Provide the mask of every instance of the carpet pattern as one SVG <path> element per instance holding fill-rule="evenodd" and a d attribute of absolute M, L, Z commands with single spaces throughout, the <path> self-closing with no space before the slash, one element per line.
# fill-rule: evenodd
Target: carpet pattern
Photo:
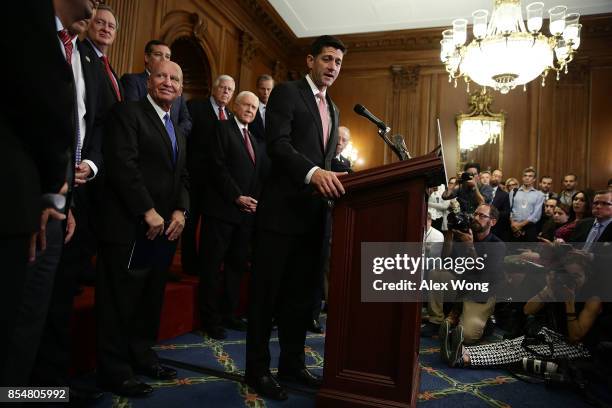
<path fill-rule="evenodd" d="M 152 396 L 144 399 L 129 399 L 107 394 L 93 406 L 120 408 L 162 407 L 180 408 L 197 407 L 245 407 L 249 408 L 278 407 L 315 407 L 315 391 L 288 385 L 289 400 L 284 402 L 265 400 L 244 384 L 231 380 L 238 375 L 242 375 L 245 365 L 245 334 L 229 330 L 227 340 L 217 341 L 196 332 L 187 334 L 164 342 L 156 347 L 160 358 L 175 361 L 180 378 L 170 381 L 146 381 L 156 389 Z M 449 368 L 441 362 L 439 355 L 439 344 L 436 338 L 422 337 L 420 350 L 421 386 L 417 399 L 418 406 L 430 408 L 458 406 L 463 407 L 588 407 L 577 395 L 568 389 L 551 389 L 539 384 L 529 384 L 512 377 L 507 371 L 496 369 L 471 369 Z M 324 335 L 309 334 L 307 338 L 306 361 L 308 368 L 318 374 L 322 374 L 323 363 Z M 279 353 L 278 342 L 274 332 L 271 343 L 272 365 L 276 364 Z M 197 370 L 194 365 L 202 366 Z"/>

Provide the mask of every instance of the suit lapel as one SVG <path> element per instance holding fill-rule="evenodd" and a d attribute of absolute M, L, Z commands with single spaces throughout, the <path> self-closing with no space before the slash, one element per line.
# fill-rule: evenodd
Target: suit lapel
<path fill-rule="evenodd" d="M 154 126 L 158 131 L 157 133 L 162 140 L 162 142 L 166 148 L 167 153 L 168 155 L 169 163 L 172 163 L 172 155 L 173 157 L 172 147 L 169 136 L 158 115 L 154 108 L 149 101 L 147 97 L 140 102 L 143 104 L 145 112 Z M 176 134 L 176 128 L 175 130 L 175 136 Z"/>
<path fill-rule="evenodd" d="M 319 141 L 322 150 L 322 134 L 323 134 L 321 118 L 320 115 L 313 92 L 308 83 L 305 77 L 299 84 L 300 92 L 308 109 L 312 115 L 315 122 L 317 126 Z"/>
<path fill-rule="evenodd" d="M 330 110 L 331 121 L 330 126 L 331 127 L 330 132 L 329 139 L 327 143 L 325 152 L 326 162 L 328 157 L 330 161 L 335 153 L 337 142 L 338 134 L 337 130 L 338 126 L 338 110 L 328 94 L 326 96 L 327 104 Z"/>
<path fill-rule="evenodd" d="M 238 142 L 242 147 L 242 151 L 244 152 L 245 161 L 246 160 L 253 165 L 253 163 L 248 152 L 244 139 L 243 133 L 242 133 L 240 128 L 234 119 L 232 117 L 232 128 L 236 138 Z M 255 163 L 257 163 L 258 154 L 256 150 L 254 141 L 251 133 L 249 130 L 249 138 L 254 151 L 255 157 Z"/>

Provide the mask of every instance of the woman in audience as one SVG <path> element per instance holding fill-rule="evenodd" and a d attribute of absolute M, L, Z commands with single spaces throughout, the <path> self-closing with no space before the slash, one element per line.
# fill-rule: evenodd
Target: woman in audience
<path fill-rule="evenodd" d="M 598 341 L 597 337 L 601 332 L 601 322 L 597 319 L 602 310 L 602 303 L 599 297 L 589 295 L 597 284 L 595 280 L 591 280 L 588 266 L 588 258 L 582 254 L 571 252 L 564 259 L 564 269 L 561 274 L 552 271 L 548 274 L 545 287 L 525 304 L 523 311 L 528 315 L 535 315 L 547 304 L 554 306 L 556 301 L 563 300 L 557 305 L 562 305 L 562 320 L 554 319 L 563 323 L 559 333 L 545 326 L 530 327 L 530 332 L 537 338 L 547 340 L 538 344 L 526 344 L 524 336 L 495 343 L 473 346 L 463 346 L 463 328 L 459 325 L 445 338 L 441 338 L 441 358 L 451 367 L 477 367 L 508 366 L 522 362 L 523 358 L 534 358 L 550 360 L 588 358 Z M 563 274 L 572 278 L 572 285 L 558 277 Z M 587 298 L 586 302 L 575 302 L 581 298 Z"/>
<path fill-rule="evenodd" d="M 584 191 L 582 190 L 575 193 L 572 197 L 572 206 L 570 207 L 569 218 L 569 222 L 559 228 L 555 232 L 555 240 L 561 242 L 566 242 L 574 230 L 578 222 L 583 219 L 591 216 L 591 206 L 592 198 Z"/>
<path fill-rule="evenodd" d="M 553 215 L 552 224 L 546 224 L 543 228 L 538 238 L 541 241 L 549 243 L 555 240 L 555 232 L 568 223 L 570 215 L 570 208 L 564 204 L 558 203 L 554 210 Z"/>
<path fill-rule="evenodd" d="M 516 188 L 518 188 L 519 184 L 518 180 L 515 178 L 512 177 L 507 179 L 505 184 L 506 190 L 508 193 Z"/>

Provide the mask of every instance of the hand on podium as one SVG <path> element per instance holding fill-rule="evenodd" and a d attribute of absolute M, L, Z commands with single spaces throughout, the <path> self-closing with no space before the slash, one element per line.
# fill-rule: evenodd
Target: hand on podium
<path fill-rule="evenodd" d="M 316 189 L 316 190 L 326 198 L 331 199 L 338 198 L 345 193 L 345 191 L 338 177 L 348 174 L 347 172 L 334 172 L 325 170 L 318 168 L 313 174 L 310 182 Z"/>

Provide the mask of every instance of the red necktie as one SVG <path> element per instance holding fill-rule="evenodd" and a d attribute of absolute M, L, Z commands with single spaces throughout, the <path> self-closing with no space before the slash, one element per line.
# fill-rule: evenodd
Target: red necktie
<path fill-rule="evenodd" d="M 110 66 L 108 58 L 106 55 L 102 55 L 101 59 L 104 63 L 106 72 L 109 79 L 110 80 L 116 95 L 118 101 L 121 101 L 121 97 L 117 83 Z"/>
<path fill-rule="evenodd" d="M 254 165 L 255 165 L 255 155 L 254 151 L 249 135 L 248 129 L 246 128 L 247 127 L 243 128 L 244 141 L 249 155 Z"/>
<path fill-rule="evenodd" d="M 326 147 L 329 135 L 330 126 L 329 113 L 325 99 L 322 92 L 318 92 L 316 96 L 318 100 L 318 105 L 319 111 L 321 118 L 323 134 L 323 147 L 325 151 Z"/>
<path fill-rule="evenodd" d="M 66 58 L 67 63 L 71 66 L 71 61 L 73 49 L 73 45 L 72 40 L 74 37 L 69 34 L 67 30 L 68 29 L 63 29 L 57 32 L 60 39 L 61 40 L 65 50 Z"/>
<path fill-rule="evenodd" d="M 225 115 L 223 107 L 219 107 L 219 120 L 227 120 L 226 115 Z"/>

